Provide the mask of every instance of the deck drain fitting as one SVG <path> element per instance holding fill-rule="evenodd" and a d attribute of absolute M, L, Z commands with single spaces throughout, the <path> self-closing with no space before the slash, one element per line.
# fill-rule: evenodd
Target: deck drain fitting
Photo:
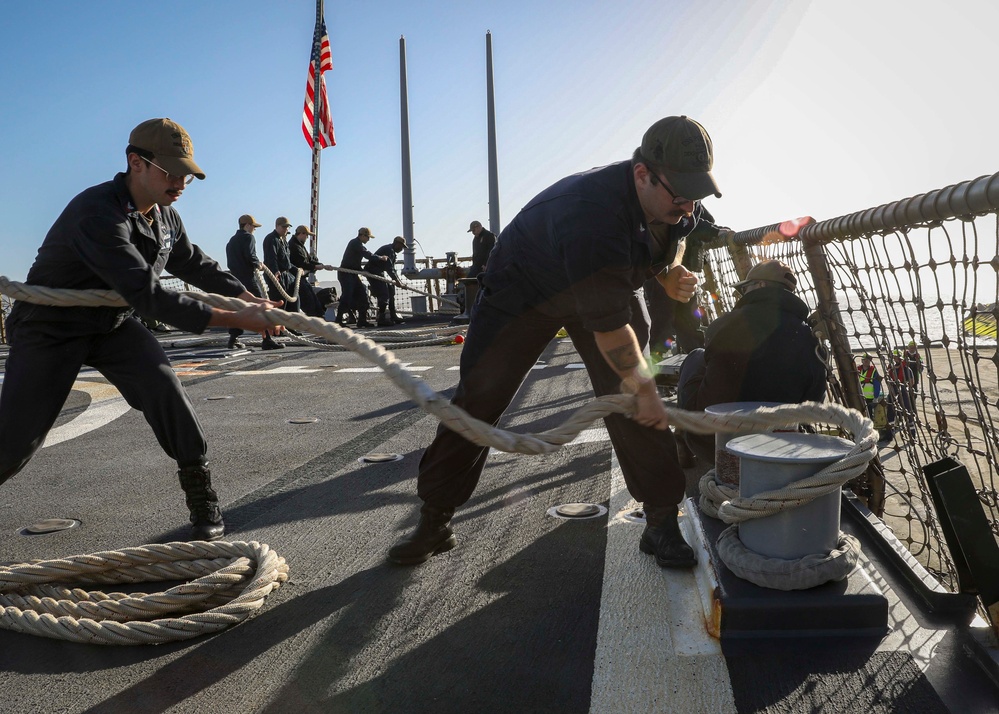
<path fill-rule="evenodd" d="M 54 518 L 40 520 L 39 521 L 24 528 L 20 532 L 21 535 L 42 535 L 71 529 L 80 526 L 82 522 L 76 519 Z"/>
<path fill-rule="evenodd" d="M 620 516 L 625 520 L 637 523 L 646 523 L 645 511 L 641 509 L 634 509 L 625 512 Z"/>
<path fill-rule="evenodd" d="M 358 462 L 363 464 L 368 463 L 387 463 L 399 461 L 403 459 L 403 455 L 395 453 L 370 453 L 357 459 Z"/>
<path fill-rule="evenodd" d="M 308 424 L 315 423 L 319 421 L 319 419 L 315 417 L 293 417 L 295 418 L 288 419 L 286 423 L 295 424 Z"/>
<path fill-rule="evenodd" d="M 601 505 L 589 503 L 570 503 L 552 507 L 547 510 L 547 515 L 564 520 L 583 520 L 601 517 L 607 513 L 607 508 Z"/>

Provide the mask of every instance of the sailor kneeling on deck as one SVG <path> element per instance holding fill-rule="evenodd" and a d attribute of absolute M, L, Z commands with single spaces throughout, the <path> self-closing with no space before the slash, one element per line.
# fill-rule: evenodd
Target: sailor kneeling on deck
<path fill-rule="evenodd" d="M 808 323 L 808 306 L 793 293 L 798 282 L 794 272 L 779 260 L 766 260 L 753 267 L 745 279 L 733 286 L 739 299 L 732 311 L 716 319 L 705 331 L 705 348 L 693 350 L 684 361 L 678 382 L 678 405 L 684 410 L 702 410 L 720 404 L 736 402 L 761 402 L 794 403 L 823 400 L 826 392 L 826 368 L 819 343 Z M 704 464 L 715 464 L 715 436 L 684 433 L 677 434 Z"/>
<path fill-rule="evenodd" d="M 583 361 L 597 396 L 628 391 L 638 397 L 634 416 L 610 415 L 604 420 L 631 495 L 643 504 L 648 524 L 640 540 L 640 551 L 653 555 L 661 567 L 691 567 L 695 554 L 682 537 L 677 520 L 685 483 L 667 416 L 647 363 L 649 322 L 641 291 L 645 279 L 655 275 L 671 298 L 684 302 L 692 298 L 698 279 L 681 264 L 680 242 L 703 219 L 700 198 L 720 194 L 712 175 L 712 143 L 703 126 L 684 116 L 660 119 L 648 130 L 632 159 L 567 177 L 536 196 L 501 233 L 490 256 L 472 312 L 460 364 L 460 380 L 452 402 L 484 422 L 496 425 L 541 353 L 563 325 Z M 423 504 L 418 528 L 389 551 L 390 562 L 415 565 L 457 545 L 450 521 L 456 509 L 469 499 L 478 482 L 489 452 L 442 426 L 420 462 L 417 489 Z"/>

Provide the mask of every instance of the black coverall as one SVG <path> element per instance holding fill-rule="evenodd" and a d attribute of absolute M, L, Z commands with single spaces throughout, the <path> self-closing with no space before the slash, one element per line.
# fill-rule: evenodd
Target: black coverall
<path fill-rule="evenodd" d="M 340 311 L 357 311 L 357 322 L 360 327 L 367 322 L 368 296 L 363 283 L 357 274 L 338 271 L 338 279 L 342 289 Z M 348 242 L 341 261 L 340 267 L 358 271 L 362 271 L 362 260 L 372 260 L 373 254 L 365 248 L 364 244 L 358 236 Z"/>
<path fill-rule="evenodd" d="M 394 280 L 399 280 L 395 267 L 396 252 L 392 244 L 387 244 L 382 246 L 374 252 L 372 259 L 368 261 L 365 267 L 365 272 L 382 277 L 389 277 Z M 393 320 L 397 318 L 395 302 L 395 284 L 374 280 L 369 278 L 371 293 L 377 299 L 379 320 L 387 313 Z M 380 256 L 383 256 L 389 260 L 382 260 Z"/>

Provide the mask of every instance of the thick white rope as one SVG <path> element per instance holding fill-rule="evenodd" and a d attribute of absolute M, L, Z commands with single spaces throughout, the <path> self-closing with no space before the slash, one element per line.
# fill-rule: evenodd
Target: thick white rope
<path fill-rule="evenodd" d="M 539 454 L 552 453 L 571 441 L 595 420 L 613 414 L 630 414 L 634 407 L 634 396 L 619 394 L 598 397 L 572 414 L 562 426 L 536 434 L 520 434 L 499 429 L 472 417 L 437 393 L 423 380 L 410 375 L 392 354 L 358 333 L 322 319 L 276 309 L 266 309 L 261 314 L 274 326 L 285 325 L 321 336 L 331 342 L 347 347 L 378 367 L 420 407 L 437 418 L 446 426 L 474 443 L 510 453 Z M 873 426 L 867 417 L 837 404 L 804 403 L 760 409 L 753 413 L 716 415 L 665 407 L 670 420 L 678 429 L 701 433 L 746 431 L 775 426 L 789 426 L 804 422 L 834 423 L 863 440 L 863 449 L 858 445 L 851 453 L 860 450 L 873 455 L 874 448 L 867 448 L 868 441 L 876 448 Z M 0 276 L 0 292 L 16 299 L 52 305 L 126 306 L 126 302 L 111 290 L 78 291 L 25 285 Z M 187 296 L 225 310 L 238 310 L 250 305 L 242 300 L 208 293 L 186 292 Z"/>
<path fill-rule="evenodd" d="M 293 295 L 289 295 L 285 290 L 279 278 L 264 264 L 262 264 L 263 270 L 267 277 L 285 301 L 287 303 L 297 302 L 300 291 L 300 283 L 304 272 L 301 268 L 297 268 L 295 283 L 293 290 Z M 264 282 L 259 276 L 260 270 L 255 271 L 258 283 L 261 287 L 265 287 Z M 266 297 L 268 293 L 265 291 L 262 296 Z"/>
<path fill-rule="evenodd" d="M 769 516 L 804 505 L 819 497 L 838 491 L 842 486 L 865 471 L 868 463 L 877 453 L 876 435 L 871 420 L 858 412 L 834 405 L 841 411 L 841 415 L 830 414 L 811 421 L 837 425 L 853 435 L 855 444 L 846 456 L 813 475 L 793 482 L 782 488 L 741 497 L 737 487 L 716 481 L 715 470 L 709 470 L 700 481 L 700 507 L 706 514 L 732 524 Z M 846 578 L 855 568 L 860 556 L 860 543 L 853 537 L 840 531 L 836 547 L 829 553 L 812 554 L 796 559 L 771 558 L 748 549 L 739 538 L 737 525 L 731 525 L 719 536 L 716 546 L 719 558 L 734 574 L 759 586 L 787 591 L 805 589 Z M 777 419 L 776 412 L 786 412 L 783 407 L 756 409 L 753 418 L 772 416 L 772 422 Z M 816 417 L 820 409 L 812 409 Z"/>
<path fill-rule="evenodd" d="M 740 491 L 736 486 L 720 481 L 716 477 L 716 469 L 711 468 L 699 479 L 699 507 L 702 512 L 714 518 L 718 518 L 718 508 L 724 503 L 738 497 Z"/>
<path fill-rule="evenodd" d="M 751 413 L 714 415 L 703 412 L 691 412 L 665 407 L 669 420 L 678 429 L 705 434 L 719 432 L 762 431 L 804 423 L 834 424 L 853 436 L 855 445 L 845 457 L 812 476 L 750 498 L 734 498 L 721 504 L 718 510 L 720 518 L 730 523 L 768 516 L 803 504 L 834 491 L 865 470 L 867 462 L 876 455 L 877 441 L 872 422 L 867 416 L 837 404 L 807 402 L 759 409 Z M 411 376 L 392 354 L 359 334 L 322 319 L 268 308 L 261 313 L 273 326 L 288 325 L 298 330 L 311 332 L 350 349 L 376 365 L 418 405 L 450 429 L 473 443 L 506 452 L 528 454 L 552 453 L 571 441 L 595 420 L 615 413 L 629 415 L 634 411 L 634 396 L 621 394 L 598 397 L 572 414 L 561 426 L 538 434 L 520 434 L 499 429 L 472 417 L 437 393 L 424 381 Z M 51 305 L 126 305 L 114 291 L 73 291 L 22 285 L 0 275 L 0 292 L 15 298 Z M 242 300 L 204 293 L 184 293 L 190 297 L 222 309 L 237 310 L 247 306 Z"/>
<path fill-rule="evenodd" d="M 419 337 L 408 335 L 401 341 L 391 343 L 391 339 L 400 339 L 397 333 L 372 333 L 366 336 L 371 340 L 381 345 L 384 349 L 395 351 L 403 349 L 428 346 L 457 344 L 454 336 L 450 335 L 426 333 Z M 351 351 L 346 347 L 315 341 L 303 336 L 299 336 L 289 333 L 288 336 L 292 341 L 309 346 L 322 351 L 339 352 Z"/>
<path fill-rule="evenodd" d="M 398 283 L 392 279 L 372 274 L 367 272 L 344 268 L 337 266 L 327 266 L 327 269 L 358 275 L 371 279 L 392 284 L 400 288 L 434 299 L 441 303 L 450 305 L 460 310 L 461 306 L 456 302 L 438 295 L 422 291 L 407 285 Z"/>
<path fill-rule="evenodd" d="M 117 645 L 153 644 L 186 639 L 217 632 L 245 620 L 261 607 L 268 594 L 288 580 L 288 565 L 265 544 L 254 542 L 195 541 L 152 545 L 0 567 L 0 628 L 41 636 L 92 644 Z M 188 579 L 194 580 L 158 593 L 106 593 L 69 586 L 83 584 L 116 584 Z"/>

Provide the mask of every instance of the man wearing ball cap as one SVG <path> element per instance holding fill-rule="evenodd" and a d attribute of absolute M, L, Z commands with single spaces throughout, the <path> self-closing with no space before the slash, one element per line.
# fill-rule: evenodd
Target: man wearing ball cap
<path fill-rule="evenodd" d="M 678 405 L 684 410 L 703 410 L 714 405 L 735 402 L 763 402 L 794 403 L 823 400 L 826 392 L 826 365 L 819 343 L 808 324 L 809 307 L 794 293 L 798 278 L 789 266 L 778 260 L 765 260 L 754 266 L 734 288 L 739 298 L 733 310 L 716 319 L 708 328 L 705 335 L 705 347 L 691 351 L 682 365 L 678 387 Z M 682 436 L 689 448 L 705 463 L 714 464 L 715 436 L 686 433 Z"/>
<path fill-rule="evenodd" d="M 157 339 L 135 318 L 135 313 L 199 334 L 212 325 L 260 331 L 270 327 L 262 312 L 279 304 L 252 296 L 240 282 L 192 243 L 173 204 L 194 181 L 206 175 L 194 161 L 193 144 L 183 127 L 166 117 L 144 121 L 132 130 L 126 150 L 127 169 L 107 182 L 88 188 L 71 200 L 49 231 L 27 276 L 27 284 L 56 288 L 114 290 L 129 304 L 124 307 L 65 307 L 16 302 L 9 317 L 10 350 L 0 404 L 0 483 L 20 472 L 46 439 L 83 364 L 97 369 L 119 390 L 132 408 L 142 411 L 166 454 L 177 462 L 195 540 L 216 540 L 224 534 L 223 519 L 207 465 L 205 436 L 192 406 Z M 236 311 L 216 308 L 163 287 L 158 280 L 163 270 L 205 291 L 239 298 L 253 304 Z M 117 519 L 129 519 L 133 514 L 113 513 Z"/>
<path fill-rule="evenodd" d="M 639 291 L 646 279 L 655 276 L 670 297 L 686 303 L 694 294 L 697 278 L 680 264 L 682 239 L 702 221 L 701 198 L 721 195 L 712 174 L 713 145 L 703 125 L 685 116 L 669 116 L 650 126 L 631 159 L 563 178 L 533 199 L 500 234 L 488 260 L 462 352 L 459 383 L 453 402 L 487 423 L 496 423 L 513 399 L 523 380 L 558 330 L 564 326 L 584 363 L 597 395 L 625 392 L 635 395 L 635 411 L 631 416 L 613 415 L 604 420 L 631 495 L 643 504 L 648 524 L 638 544 L 642 552 L 652 554 L 661 567 L 691 567 L 696 558 L 679 531 L 677 505 L 684 496 L 685 477 L 677 462 L 675 443 L 647 361 L 649 326 L 647 313 Z M 420 462 L 417 490 L 423 504 L 417 529 L 389 551 L 390 562 L 415 565 L 457 545 L 449 519 L 472 495 L 489 451 L 442 427 Z"/>

